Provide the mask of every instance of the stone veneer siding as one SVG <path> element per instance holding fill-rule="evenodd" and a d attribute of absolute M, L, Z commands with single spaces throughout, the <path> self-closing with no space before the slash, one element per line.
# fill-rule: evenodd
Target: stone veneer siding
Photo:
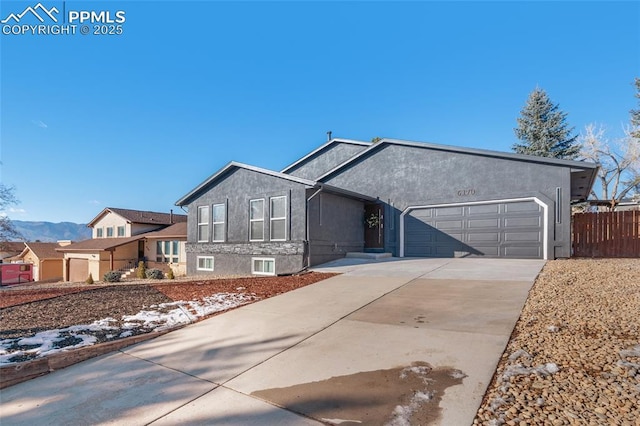
<path fill-rule="evenodd" d="M 260 242 L 238 243 L 186 243 L 188 275 L 205 275 L 209 274 L 222 275 L 248 275 L 252 273 L 251 266 L 251 257 L 274 258 L 276 266 L 276 274 L 286 274 L 297 273 L 305 268 L 305 243 L 301 241 L 291 241 L 289 242 Z M 214 256 L 214 272 L 197 270 L 197 256 Z"/>

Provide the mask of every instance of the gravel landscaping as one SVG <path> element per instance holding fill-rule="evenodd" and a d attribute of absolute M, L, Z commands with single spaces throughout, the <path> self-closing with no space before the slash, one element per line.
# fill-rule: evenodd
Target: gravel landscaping
<path fill-rule="evenodd" d="M 640 259 L 573 259 L 548 262 L 534 284 L 473 424 L 478 425 L 619 425 L 640 426 L 640 288 Z M 3 288 L 0 293 L 0 340 L 34 336 L 38 332 L 111 318 L 116 319 L 110 324 L 123 329 L 124 318 L 151 306 L 170 306 L 177 301 L 205 301 L 213 295 L 241 298 L 238 305 L 268 297 L 328 278 L 334 274 L 309 273 L 302 276 L 219 279 L 177 282 L 146 281 L 106 286 L 58 285 L 43 287 Z M 112 332 L 98 336 L 98 342 L 116 338 Z M 141 328 L 134 333 L 143 333 L 151 330 Z M 77 343 L 72 339 L 68 339 L 69 346 Z"/>
<path fill-rule="evenodd" d="M 299 288 L 328 278 L 336 274 L 309 273 L 295 276 L 209 279 L 181 281 L 137 280 L 114 284 L 81 285 L 77 283 L 37 284 L 5 287 L 0 290 L 0 364 L 27 361 L 56 351 L 105 342 L 165 329 L 202 319 L 213 314 Z"/>
<path fill-rule="evenodd" d="M 621 425 L 640 426 L 640 311 L 640 259 L 573 259 L 548 262 L 536 281 L 475 419 L 473 424 L 482 425 Z"/>

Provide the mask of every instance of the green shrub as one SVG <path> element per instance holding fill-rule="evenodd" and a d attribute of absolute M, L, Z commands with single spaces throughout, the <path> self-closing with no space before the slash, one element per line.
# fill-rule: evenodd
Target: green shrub
<path fill-rule="evenodd" d="M 136 273 L 137 278 L 142 279 L 144 279 L 146 276 L 146 269 L 144 261 L 139 261 Z"/>
<path fill-rule="evenodd" d="M 94 280 L 91 273 L 90 273 L 88 277 L 85 282 L 85 283 L 90 285 L 94 284 Z"/>
<path fill-rule="evenodd" d="M 161 270 L 153 268 L 146 270 L 146 277 L 152 279 L 162 279 L 164 278 L 164 274 Z"/>
<path fill-rule="evenodd" d="M 167 272 L 167 277 L 170 281 L 171 280 L 175 279 L 175 276 L 173 271 L 172 268 L 170 268 L 168 274 Z"/>
<path fill-rule="evenodd" d="M 103 277 L 103 280 L 107 282 L 120 282 L 121 280 L 121 273 L 117 271 L 110 271 L 106 273 L 105 273 Z"/>

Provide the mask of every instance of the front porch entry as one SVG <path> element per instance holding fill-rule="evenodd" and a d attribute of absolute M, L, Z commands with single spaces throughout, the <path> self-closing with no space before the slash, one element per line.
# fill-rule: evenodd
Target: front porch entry
<path fill-rule="evenodd" d="M 384 223 L 383 204 L 365 204 L 364 236 L 365 238 L 364 247 L 365 251 L 378 252 L 384 250 Z"/>

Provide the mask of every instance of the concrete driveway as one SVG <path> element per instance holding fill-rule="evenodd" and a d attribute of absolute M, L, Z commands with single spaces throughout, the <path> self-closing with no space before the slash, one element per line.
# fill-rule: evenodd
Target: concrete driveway
<path fill-rule="evenodd" d="M 421 424 L 470 425 L 534 280 L 545 261 L 481 259 L 392 259 L 368 264 L 356 259 L 345 259 L 316 269 L 344 274 L 264 301 L 246 306 L 115 353 L 96 358 L 1 391 L 0 424 L 76 424 L 154 424 L 289 425 L 318 424 Z"/>

